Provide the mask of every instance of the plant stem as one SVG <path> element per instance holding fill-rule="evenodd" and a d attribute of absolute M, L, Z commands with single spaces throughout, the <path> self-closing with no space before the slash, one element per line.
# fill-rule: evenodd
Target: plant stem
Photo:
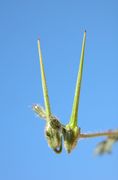
<path fill-rule="evenodd" d="M 110 130 L 103 132 L 89 133 L 80 133 L 78 138 L 93 138 L 97 137 L 106 136 L 111 137 L 118 136 L 118 130 Z"/>

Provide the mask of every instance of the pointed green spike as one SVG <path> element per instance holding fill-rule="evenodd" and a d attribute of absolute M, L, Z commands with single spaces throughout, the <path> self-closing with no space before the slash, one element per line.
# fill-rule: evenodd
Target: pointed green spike
<path fill-rule="evenodd" d="M 44 100 L 46 113 L 48 118 L 51 116 L 51 112 L 49 100 L 48 91 L 46 83 L 46 79 L 45 75 L 44 68 L 42 60 L 42 56 L 40 44 L 40 42 L 38 39 L 38 50 L 40 62 L 41 75 L 42 83 L 43 92 L 44 96 Z"/>
<path fill-rule="evenodd" d="M 73 128 L 77 126 L 78 120 L 78 110 L 80 95 L 81 84 L 82 76 L 83 67 L 84 57 L 85 46 L 86 36 L 86 32 L 85 30 L 84 34 L 82 46 L 82 48 L 80 60 L 79 70 L 78 73 L 76 85 L 75 94 L 73 103 L 72 112 L 70 120 L 70 123 L 69 123 L 72 128 L 73 126 Z"/>
<path fill-rule="evenodd" d="M 47 85 L 46 84 L 46 79 L 45 75 L 44 68 L 42 60 L 42 56 L 40 44 L 40 42 L 38 39 L 38 48 L 40 63 L 41 74 L 42 84 L 44 99 L 45 107 L 45 111 L 41 111 L 43 110 L 37 106 L 33 106 L 33 108 L 39 115 L 40 116 L 44 116 L 44 117 L 46 120 L 45 134 L 48 144 L 55 152 L 59 154 L 60 152 L 61 154 L 62 148 L 62 135 L 61 130 L 62 132 L 61 128 L 62 130 L 61 124 L 56 118 L 51 115 L 51 110 L 49 101 Z"/>
<path fill-rule="evenodd" d="M 63 132 L 64 142 L 64 146 L 68 153 L 69 153 L 74 149 L 77 144 L 79 135 L 80 135 L 80 127 L 79 129 L 77 122 L 78 124 L 78 109 L 80 93 L 81 84 L 82 76 L 83 65 L 84 57 L 85 42 L 86 38 L 86 32 L 84 32 L 83 42 L 82 46 L 82 50 L 81 54 L 80 61 L 79 69 L 77 79 L 75 93 L 74 100 L 72 109 L 72 113 L 70 118 L 70 122 L 66 125 L 65 130 Z"/>

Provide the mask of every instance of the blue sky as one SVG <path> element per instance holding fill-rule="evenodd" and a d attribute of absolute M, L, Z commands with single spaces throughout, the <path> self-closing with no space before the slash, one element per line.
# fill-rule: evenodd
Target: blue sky
<path fill-rule="evenodd" d="M 94 157 L 93 152 L 94 148 L 98 142 L 102 140 L 102 138 L 86 140 L 80 141 L 74 151 L 69 155 L 63 150 L 62 154 L 56 155 L 47 145 L 44 135 L 45 122 L 37 117 L 31 109 L 32 104 L 37 103 L 43 105 L 43 98 L 38 57 L 37 44 L 37 39 L 40 37 L 44 63 L 52 110 L 55 115 L 60 118 L 63 123 L 67 123 L 70 117 L 73 99 L 82 41 L 84 30 L 87 29 L 87 34 L 85 56 L 83 76 L 79 112 L 79 125 L 84 133 L 86 131 L 90 132 L 100 130 L 113 129 L 118 127 L 118 34 L 118 24 L 117 20 L 118 16 L 118 0 L 101 0 L 97 1 L 91 0 L 62 0 L 58 1 L 50 0 L 21 0 L 1 1 L 0 2 L 0 80 L 1 84 L 0 91 L 1 99 L 0 108 L 1 112 L 0 127 L 0 179 L 5 180 L 37 180 L 41 179 L 45 180 L 76 179 L 85 179 L 98 180 L 103 179 L 112 180 L 110 179 L 118 180 L 117 168 L 118 156 L 118 144 L 114 146 L 112 155 L 106 155 L 102 157 Z"/>

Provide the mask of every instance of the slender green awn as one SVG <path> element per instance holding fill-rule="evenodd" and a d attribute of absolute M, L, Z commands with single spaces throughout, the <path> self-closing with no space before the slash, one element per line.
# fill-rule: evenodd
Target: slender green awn
<path fill-rule="evenodd" d="M 96 154 L 110 153 L 112 148 L 112 146 L 117 140 L 118 142 L 118 130 L 109 130 L 104 132 L 90 133 L 81 133 L 81 130 L 78 124 L 78 112 L 80 93 L 81 87 L 82 75 L 84 59 L 84 55 L 86 39 L 86 30 L 84 33 L 82 45 L 82 49 L 80 59 L 80 63 L 78 72 L 76 85 L 74 98 L 73 103 L 72 110 L 69 123 L 67 125 L 63 125 L 58 118 L 51 113 L 51 108 L 49 99 L 48 90 L 46 82 L 46 78 L 44 70 L 44 65 L 43 65 L 41 49 L 40 44 L 40 40 L 38 40 L 38 49 L 39 55 L 40 67 L 42 83 L 42 87 L 43 91 L 45 108 L 42 107 L 37 104 L 33 105 L 32 108 L 39 116 L 41 118 L 45 119 L 46 121 L 45 134 L 49 147 L 50 147 L 57 153 L 61 153 L 62 149 L 62 144 L 64 141 L 64 146 L 67 152 L 70 153 L 76 146 L 79 139 L 92 138 L 98 137 L 101 136 L 105 136 L 108 138 L 97 145 L 96 151 L 95 149 Z"/>

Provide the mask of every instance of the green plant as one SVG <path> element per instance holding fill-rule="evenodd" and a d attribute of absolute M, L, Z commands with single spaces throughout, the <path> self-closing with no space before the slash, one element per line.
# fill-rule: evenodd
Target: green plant
<path fill-rule="evenodd" d="M 80 62 L 77 79 L 73 104 L 72 111 L 69 123 L 67 125 L 63 125 L 58 118 L 57 118 L 51 113 L 51 109 L 49 100 L 48 91 L 46 83 L 46 79 L 42 59 L 42 55 L 40 46 L 40 42 L 38 39 L 38 47 L 40 63 L 41 74 L 42 84 L 44 99 L 45 109 L 37 104 L 32 107 L 34 111 L 38 114 L 40 118 L 46 119 L 45 135 L 49 146 L 57 153 L 61 153 L 62 149 L 62 139 L 64 142 L 64 146 L 68 153 L 70 153 L 75 147 L 79 139 L 92 138 L 98 137 L 101 136 L 107 136 L 106 140 L 103 141 L 97 145 L 96 150 L 95 149 L 96 154 L 110 153 L 112 148 L 113 144 L 118 141 L 118 130 L 109 130 L 105 132 L 87 133 L 81 133 L 81 129 L 78 125 L 78 110 L 80 93 L 82 76 L 84 57 L 85 46 L 86 38 L 86 30 L 84 33 Z"/>

